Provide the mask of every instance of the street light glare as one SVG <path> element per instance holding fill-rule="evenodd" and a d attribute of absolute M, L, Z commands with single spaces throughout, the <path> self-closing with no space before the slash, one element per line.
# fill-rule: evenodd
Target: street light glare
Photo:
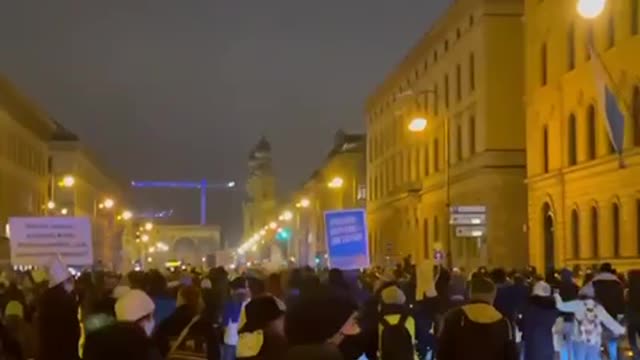
<path fill-rule="evenodd" d="M 276 222 L 272 222 L 269 224 L 269 228 L 273 230 L 275 230 L 278 226 Z"/>
<path fill-rule="evenodd" d="M 231 181 L 227 183 L 227 187 L 230 188 L 234 188 L 236 186 L 236 182 L 235 181 Z"/>
<path fill-rule="evenodd" d="M 66 215 L 68 214 L 68 210 L 67 208 L 63 208 L 62 210 L 61 208 L 61 213 L 62 215 Z"/>
<path fill-rule="evenodd" d="M 288 221 L 292 220 L 293 218 L 293 214 L 292 212 L 287 210 L 286 212 L 285 210 L 281 216 L 283 220 Z"/>
<path fill-rule="evenodd" d="M 75 179 L 74 177 L 70 175 L 65 175 L 67 176 L 64 176 L 60 184 L 64 187 L 73 187 L 75 183 Z"/>
<path fill-rule="evenodd" d="M 141 240 L 144 242 L 148 242 L 149 240 L 149 235 L 145 234 L 144 233 L 141 237 Z"/>
<path fill-rule="evenodd" d="M 133 217 L 133 213 L 130 211 L 129 210 L 125 210 L 124 212 L 123 210 L 122 216 L 121 214 L 123 220 L 129 220 Z"/>
<path fill-rule="evenodd" d="M 424 118 L 416 118 L 412 120 L 408 126 L 408 130 L 412 132 L 423 132 L 426 128 L 428 123 L 426 119 Z"/>
<path fill-rule="evenodd" d="M 606 6 L 606 0 L 578 0 L 577 7 L 577 11 L 579 15 L 586 19 L 592 19 L 596 18 L 601 15 L 604 10 Z"/>
<path fill-rule="evenodd" d="M 144 226 L 145 230 L 149 231 L 153 229 L 153 223 L 149 222 L 146 222 Z"/>
<path fill-rule="evenodd" d="M 340 177 L 335 177 L 328 183 L 328 187 L 331 188 L 340 188 L 343 186 L 344 182 L 344 180 Z"/>
<path fill-rule="evenodd" d="M 47 208 L 51 210 L 55 209 L 56 205 L 55 202 L 51 201 L 50 200 L 47 204 Z"/>
<path fill-rule="evenodd" d="M 103 202 L 105 208 L 110 209 L 114 207 L 115 203 L 114 199 L 108 198 L 106 200 L 105 198 L 104 204 Z"/>
<path fill-rule="evenodd" d="M 306 198 L 302 198 L 299 203 L 301 207 L 306 208 L 310 206 L 310 200 Z"/>

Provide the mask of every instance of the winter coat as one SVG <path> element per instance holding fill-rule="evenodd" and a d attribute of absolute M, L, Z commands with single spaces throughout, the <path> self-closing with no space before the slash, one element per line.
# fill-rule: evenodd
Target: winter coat
<path fill-rule="evenodd" d="M 445 315 L 439 334 L 436 356 L 437 360 L 466 360 L 470 359 L 479 360 L 518 360 L 518 355 L 514 338 L 513 326 L 510 321 L 501 314 L 491 305 L 484 303 L 472 303 L 453 310 Z"/>
<path fill-rule="evenodd" d="M 163 358 L 158 350 L 150 339 L 146 335 L 141 327 L 133 323 L 120 322 L 105 327 L 88 334 L 85 344 L 83 360 L 162 360 Z"/>
<path fill-rule="evenodd" d="M 522 285 L 515 285 L 508 282 L 506 283 L 497 285 L 496 297 L 494 303 L 494 307 L 505 317 L 513 321 L 514 321 L 517 314 L 521 308 L 526 302 L 529 293 L 527 288 Z"/>
<path fill-rule="evenodd" d="M 171 340 L 178 337 L 194 318 L 197 314 L 187 305 L 181 305 L 167 318 L 157 326 L 153 336 L 157 346 L 163 356 L 167 355 L 170 349 Z M 208 321 L 206 319 L 200 318 L 200 320 L 193 324 L 188 332 L 189 336 L 195 337 L 204 340 L 210 334 L 209 330 L 212 330 L 212 324 Z"/>
<path fill-rule="evenodd" d="M 78 347 L 80 336 L 80 328 L 78 316 L 78 307 L 75 298 L 64 289 L 62 283 L 46 290 L 41 297 L 37 312 L 36 327 L 37 338 L 39 343 L 38 346 L 36 360 L 73 360 L 79 358 Z"/>
<path fill-rule="evenodd" d="M 560 311 L 565 312 L 573 313 L 578 320 L 584 318 L 587 311 L 588 302 L 595 302 L 595 310 L 598 319 L 601 323 L 603 325 L 615 334 L 620 335 L 624 334 L 625 328 L 619 324 L 616 320 L 611 317 L 604 307 L 593 300 L 589 299 L 585 300 L 576 300 L 568 302 L 563 302 L 560 296 L 555 295 L 556 306 Z"/>
<path fill-rule="evenodd" d="M 36 344 L 35 341 L 35 334 L 33 326 L 18 316 L 10 315 L 4 319 L 5 326 L 8 333 L 19 345 L 23 356 L 27 359 L 31 359 L 35 357 Z"/>
<path fill-rule="evenodd" d="M 556 308 L 555 300 L 551 297 L 532 296 L 529 299 L 522 312 L 522 318 L 520 321 L 520 330 L 522 331 L 525 350 L 525 360 L 546 360 L 553 359 L 554 355 L 553 339 L 552 328 L 559 315 L 559 311 Z"/>
<path fill-rule="evenodd" d="M 594 277 L 591 283 L 595 292 L 595 298 L 605 309 L 610 315 L 614 318 L 625 313 L 624 286 L 616 275 L 609 273 L 600 273 Z"/>

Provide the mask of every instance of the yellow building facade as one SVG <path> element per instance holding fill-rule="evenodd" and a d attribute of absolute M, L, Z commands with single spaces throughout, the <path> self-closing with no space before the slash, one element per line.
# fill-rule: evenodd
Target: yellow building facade
<path fill-rule="evenodd" d="M 451 6 L 370 97 L 367 103 L 367 174 L 368 202 L 367 207 L 371 247 L 375 261 L 381 263 L 411 255 L 414 261 L 433 258 L 437 252 L 446 257 L 450 265 L 471 267 L 481 265 L 523 266 L 528 262 L 526 226 L 527 192 L 525 182 L 525 114 L 522 100 L 524 95 L 523 0 L 458 0 Z M 457 227 L 449 224 L 450 206 L 483 206 L 486 210 L 486 223 L 479 237 L 458 236 Z M 426 129 L 418 132 L 409 132 L 410 121 L 417 116 L 427 119 Z"/>
<path fill-rule="evenodd" d="M 48 141 L 55 128 L 54 122 L 33 103 L 23 95 L 6 79 L 0 76 L 0 261 L 9 261 L 9 250 L 8 239 L 4 238 L 6 225 L 10 216 L 37 216 L 43 214 L 47 198 L 47 192 L 48 174 L 47 170 L 48 148 Z"/>
<path fill-rule="evenodd" d="M 526 70 L 527 151 L 529 238 L 530 262 L 540 268 L 578 265 L 587 266 L 608 260 L 621 269 L 640 265 L 640 66 L 637 61 L 640 47 L 640 5 L 638 0 L 608 0 L 605 11 L 594 20 L 583 19 L 576 13 L 576 0 L 527 0 L 525 22 Z M 588 45 L 591 41 L 610 74 L 614 87 L 626 111 L 624 148 L 621 162 L 610 143 L 602 105 L 597 96 L 595 68 Z"/>

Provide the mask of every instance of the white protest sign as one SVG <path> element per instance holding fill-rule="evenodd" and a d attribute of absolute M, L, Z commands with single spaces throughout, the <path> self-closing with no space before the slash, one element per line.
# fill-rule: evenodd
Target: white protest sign
<path fill-rule="evenodd" d="M 89 218 L 79 217 L 18 217 L 9 219 L 9 234 L 11 253 L 11 265 L 25 265 L 46 266 L 53 256 L 60 256 L 63 262 L 67 265 L 84 266 L 93 264 L 92 237 L 91 224 Z"/>

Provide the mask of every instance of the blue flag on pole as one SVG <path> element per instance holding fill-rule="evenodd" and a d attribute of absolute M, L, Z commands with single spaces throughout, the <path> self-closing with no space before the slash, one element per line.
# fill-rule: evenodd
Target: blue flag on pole
<path fill-rule="evenodd" d="M 613 80 L 602 59 L 597 52 L 592 47 L 591 51 L 594 68 L 594 75 L 596 83 L 597 95 L 600 107 L 602 109 L 610 140 L 615 150 L 619 155 L 622 154 L 624 147 L 624 128 L 625 116 L 615 91 Z"/>

